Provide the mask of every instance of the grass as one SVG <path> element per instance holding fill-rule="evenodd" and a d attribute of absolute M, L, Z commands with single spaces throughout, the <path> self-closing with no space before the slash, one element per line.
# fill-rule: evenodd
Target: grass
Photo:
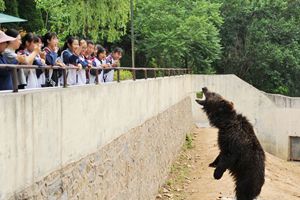
<path fill-rule="evenodd" d="M 193 138 L 192 134 L 188 134 L 187 133 L 186 138 L 184 146 L 184 149 L 192 149 L 193 147 Z"/>
<path fill-rule="evenodd" d="M 162 188 L 160 188 L 159 192 L 162 197 L 163 198 L 156 198 L 159 199 L 170 199 L 166 194 L 164 190 L 170 191 L 166 193 L 169 193 L 173 195 L 171 199 L 178 200 L 186 199 L 185 198 L 184 193 L 181 191 L 185 189 L 184 188 L 188 180 L 187 179 L 191 169 L 189 156 L 188 154 L 190 150 L 194 147 L 193 142 L 193 135 L 191 134 L 187 134 L 186 137 L 185 142 L 182 148 L 182 150 L 180 154 L 175 161 L 171 167 L 169 177 L 165 183 Z"/>

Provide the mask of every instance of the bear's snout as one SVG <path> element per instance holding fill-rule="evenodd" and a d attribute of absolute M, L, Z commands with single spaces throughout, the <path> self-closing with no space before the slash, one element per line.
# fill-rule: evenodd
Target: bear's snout
<path fill-rule="evenodd" d="M 208 92 L 208 91 L 207 87 L 203 87 L 202 90 L 204 93 Z"/>

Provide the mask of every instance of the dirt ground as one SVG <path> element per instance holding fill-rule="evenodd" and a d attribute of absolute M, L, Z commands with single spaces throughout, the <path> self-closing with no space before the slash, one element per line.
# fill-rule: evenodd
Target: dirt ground
<path fill-rule="evenodd" d="M 161 199 L 165 200 L 169 199 L 180 200 L 223 200 L 234 197 L 234 184 L 228 172 L 225 172 L 221 180 L 214 180 L 213 175 L 213 168 L 208 167 L 208 164 L 213 161 L 218 154 L 218 149 L 216 141 L 217 137 L 217 130 L 212 128 L 195 128 L 193 132 L 187 141 L 182 151 L 172 166 L 169 177 L 165 185 L 161 187 L 160 191 L 156 198 L 157 200 Z M 300 163 L 284 161 L 276 157 L 266 153 L 266 180 L 258 200 L 300 200 Z"/>

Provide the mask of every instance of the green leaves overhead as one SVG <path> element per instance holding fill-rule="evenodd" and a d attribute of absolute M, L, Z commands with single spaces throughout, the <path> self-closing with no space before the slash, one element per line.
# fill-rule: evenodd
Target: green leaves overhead
<path fill-rule="evenodd" d="M 220 4 L 215 4 L 204 0 L 196 1 L 189 0 L 185 1 L 161 0 L 151 0 L 149 1 L 139 1 L 136 7 L 135 25 L 137 32 L 137 48 L 138 52 L 143 52 L 147 58 L 146 64 L 154 61 L 158 66 L 165 67 L 193 67 L 194 71 L 199 72 L 213 72 L 212 62 L 219 58 L 220 50 L 220 42 L 218 29 L 222 23 L 222 19 L 219 14 L 219 8 Z"/>
<path fill-rule="evenodd" d="M 299 82 L 300 72 L 300 0 L 187 0 L 183 1 L 175 0 L 147 0 L 141 1 L 135 0 L 135 14 L 134 18 L 136 42 L 136 61 L 138 66 L 157 67 L 191 67 L 195 73 L 230 73 L 235 74 L 262 90 L 269 92 L 285 94 L 295 96 L 300 96 L 300 86 Z M 75 35 L 89 38 L 109 45 L 113 42 L 126 50 L 125 59 L 130 60 L 130 32 L 129 28 L 130 0 L 125 0 L 0 0 L 0 9 L 7 13 L 25 18 L 29 22 L 16 24 L 5 24 L 5 27 L 16 27 L 21 26 L 27 31 L 32 31 L 42 34 L 48 31 L 54 31 L 58 33 L 61 41 L 68 35 Z"/>
<path fill-rule="evenodd" d="M 224 49 L 221 60 L 218 65 L 218 73 L 234 73 L 257 87 L 268 92 L 292 95 L 300 95 L 300 87 L 299 83 L 300 71 L 300 39 L 299 35 L 300 31 L 300 14 L 299 10 L 300 4 L 299 0 L 290 1 L 288 0 L 273 0 L 245 1 L 229 0 L 222 3 L 221 12 L 224 18 L 224 24 L 221 29 L 222 43 Z"/>
<path fill-rule="evenodd" d="M 0 11 L 4 11 L 5 9 L 5 4 L 4 0 L 0 0 Z"/>
<path fill-rule="evenodd" d="M 129 1 L 125 0 L 76 0 L 35 0 L 38 8 L 40 8 L 46 13 L 44 29 L 55 31 L 64 35 L 80 35 L 91 38 L 95 40 L 105 39 L 110 42 L 117 40 L 126 33 L 126 26 L 129 19 Z"/>

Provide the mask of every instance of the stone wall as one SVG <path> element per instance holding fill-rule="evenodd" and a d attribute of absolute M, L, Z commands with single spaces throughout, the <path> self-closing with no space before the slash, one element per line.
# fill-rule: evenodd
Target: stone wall
<path fill-rule="evenodd" d="M 146 200 L 154 199 L 160 184 L 162 184 L 167 176 L 172 162 L 183 144 L 186 135 L 192 127 L 191 100 L 187 98 L 156 116 L 148 120 L 142 125 L 131 130 L 97 151 L 78 161 L 65 166 L 42 179 L 21 192 L 15 194 L 10 200 L 38 199 L 60 199 L 64 200 L 71 199 L 80 199 L 95 200 L 99 199 L 108 200 L 112 199 L 121 200 Z"/>

